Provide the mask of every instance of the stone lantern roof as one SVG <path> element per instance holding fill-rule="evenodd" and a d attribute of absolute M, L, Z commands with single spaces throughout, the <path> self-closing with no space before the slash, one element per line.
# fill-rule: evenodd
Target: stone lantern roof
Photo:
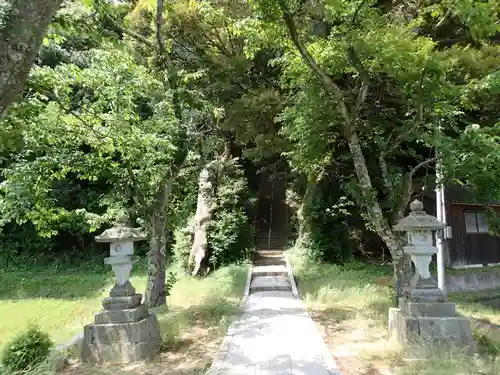
<path fill-rule="evenodd" d="M 414 200 L 410 205 L 410 209 L 411 211 L 409 215 L 401 219 L 393 228 L 397 231 L 401 231 L 428 230 L 436 230 L 445 228 L 446 224 L 439 221 L 437 219 L 435 216 L 429 215 L 423 210 L 423 204 L 418 200 Z"/>
<path fill-rule="evenodd" d="M 147 237 L 141 230 L 140 228 L 132 228 L 128 226 L 129 220 L 126 215 L 121 215 L 117 220 L 115 226 L 106 230 L 101 234 L 95 237 L 96 242 L 107 243 L 105 242 L 126 241 L 141 241 L 146 239 Z"/>

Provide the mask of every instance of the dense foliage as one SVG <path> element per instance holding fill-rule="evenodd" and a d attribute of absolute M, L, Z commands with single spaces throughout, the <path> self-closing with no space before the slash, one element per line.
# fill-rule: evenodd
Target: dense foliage
<path fill-rule="evenodd" d="M 223 159 L 218 159 L 211 162 L 207 167 L 207 171 L 210 178 L 210 191 L 204 193 L 210 196 L 211 216 L 207 228 L 207 253 L 202 266 L 207 270 L 213 270 L 233 263 L 237 263 L 248 259 L 253 245 L 253 233 L 250 219 L 254 201 L 249 193 L 248 184 L 238 159 L 227 160 Z M 189 221 L 190 227 L 179 227 L 175 233 L 175 243 L 173 247 L 174 258 L 182 270 L 186 272 L 193 272 L 193 260 L 190 256 L 194 238 L 193 217 Z"/>
<path fill-rule="evenodd" d="M 213 217 L 208 228 L 208 235 L 209 255 L 208 260 L 210 268 L 214 269 L 244 260 L 248 259 L 253 242 L 252 231 L 248 214 L 251 210 L 247 184 L 240 166 L 234 161 L 223 161 L 213 164 L 211 168 L 216 168 L 217 172 L 213 174 L 218 179 L 211 184 L 216 187 L 215 202 Z"/>
<path fill-rule="evenodd" d="M 111 224 L 119 212 L 126 212 L 150 233 L 148 295 L 154 295 L 151 305 L 164 303 L 167 259 L 175 242 L 174 254 L 189 268 L 189 236 L 182 232 L 196 209 L 198 174 L 207 166 L 217 166 L 215 204 L 208 232 L 210 269 L 243 259 L 251 245 L 249 180 L 254 179 L 256 166 L 268 165 L 278 157 L 285 158 L 293 174 L 289 180 L 294 199 L 298 235 L 312 257 L 342 263 L 366 248 L 389 249 L 399 285 L 404 282 L 406 272 L 401 240 L 392 227 L 414 197 L 431 194 L 435 181 L 436 152 L 440 154 L 445 181 L 467 185 L 480 197 L 500 198 L 498 159 L 499 39 L 499 5 L 493 1 L 411 1 L 355 0 L 338 1 L 254 0 L 248 2 L 182 1 L 141 1 L 67 0 L 52 23 L 22 96 L 2 121 L 0 132 L 2 254 L 0 262 L 24 254 L 95 254 L 91 235 Z M 28 245 L 20 247 L 14 240 L 25 233 L 29 236 Z"/>

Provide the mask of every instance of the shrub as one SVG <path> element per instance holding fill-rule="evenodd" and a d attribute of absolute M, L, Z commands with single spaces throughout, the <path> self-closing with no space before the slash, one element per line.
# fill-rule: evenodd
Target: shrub
<path fill-rule="evenodd" d="M 2 353 L 1 360 L 4 367 L 11 371 L 21 371 L 40 363 L 48 357 L 50 350 L 54 345 L 49 335 L 41 330 L 37 325 L 31 325 L 28 329 L 15 337 L 6 345 Z"/>
<path fill-rule="evenodd" d="M 192 244 L 192 235 L 187 232 L 185 228 L 177 228 L 174 233 L 173 256 L 175 262 L 180 268 L 184 272 L 189 273 L 191 265 L 190 264 L 190 255 Z"/>
<path fill-rule="evenodd" d="M 352 259 L 352 253 L 356 245 L 352 235 L 352 228 L 348 219 L 350 217 L 353 203 L 343 196 L 341 191 L 333 186 L 328 180 L 317 183 L 310 184 L 305 192 L 300 210 L 300 244 L 308 258 L 314 261 L 323 261 L 341 264 Z"/>
<path fill-rule="evenodd" d="M 207 231 L 209 252 L 210 254 L 209 263 L 212 269 L 216 269 L 230 264 L 239 262 L 248 259 L 253 243 L 252 228 L 248 216 L 248 205 L 250 198 L 247 181 L 241 167 L 236 159 L 229 161 L 224 161 L 219 164 L 214 164 L 213 168 L 218 168 L 217 173 L 213 173 L 212 176 L 217 176 L 217 180 L 212 182 L 213 186 L 217 186 L 215 197 L 216 202 L 215 209 Z"/>

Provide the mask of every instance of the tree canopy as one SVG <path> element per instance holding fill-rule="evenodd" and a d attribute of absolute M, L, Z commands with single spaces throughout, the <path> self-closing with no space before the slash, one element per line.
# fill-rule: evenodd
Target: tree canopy
<path fill-rule="evenodd" d="M 299 216 L 298 233 L 329 260 L 345 261 L 362 238 L 375 234 L 392 255 L 399 290 L 407 274 L 401 239 L 393 230 L 394 222 L 403 216 L 411 200 L 433 189 L 436 163 L 439 155 L 446 181 L 466 185 L 480 197 L 500 198 L 498 163 L 499 37 L 500 7 L 496 1 L 420 1 L 334 0 L 330 1 L 254 0 L 248 2 L 180 1 L 73 1 L 65 1 L 49 27 L 21 96 L 2 120 L 0 150 L 2 171 L 1 200 L 2 223 L 7 229 L 32 224 L 40 235 L 55 236 L 63 230 L 82 236 L 111 224 L 118 212 L 126 211 L 150 231 L 148 292 L 151 306 L 164 303 L 165 269 L 173 243 L 182 236 L 171 233 L 186 226 L 197 205 L 198 174 L 204 170 L 211 173 L 213 199 L 221 204 L 213 212 L 207 246 L 217 255 L 234 246 L 221 240 L 230 236 L 225 227 L 247 237 L 246 218 L 252 222 L 251 196 L 240 193 L 257 177 L 250 171 L 273 164 L 278 157 L 285 160 L 292 173 L 289 195 L 295 195 Z M 225 259 L 236 260 L 240 257 L 226 254 L 211 263 L 215 268 Z M 227 196 L 232 180 L 237 181 L 233 199 Z M 343 229 L 333 238 L 329 226 Z M 240 167 L 244 170 L 248 185 L 242 184 Z M 212 168 L 226 162 L 227 168 Z"/>

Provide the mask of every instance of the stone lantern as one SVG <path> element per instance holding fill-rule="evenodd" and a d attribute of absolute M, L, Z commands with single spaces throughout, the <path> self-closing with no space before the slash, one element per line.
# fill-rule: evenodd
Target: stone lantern
<path fill-rule="evenodd" d="M 97 242 L 110 243 L 110 256 L 103 261 L 112 267 L 116 281 L 107 298 L 102 301 L 103 309 L 95 315 L 94 323 L 85 326 L 81 355 L 81 361 L 95 363 L 104 362 L 129 362 L 147 359 L 153 356 L 158 350 L 161 344 L 161 338 L 157 318 L 153 313 L 149 313 L 147 306 L 142 303 L 142 295 L 137 293 L 130 281 L 130 274 L 136 258 L 133 254 L 133 243 L 147 238 L 139 229 L 128 227 L 128 218 L 124 216 L 117 220 L 116 225 L 95 237 Z"/>
<path fill-rule="evenodd" d="M 410 214 L 406 217 L 400 220 L 394 228 L 397 231 L 403 231 L 407 233 L 407 240 L 408 244 L 404 248 L 404 252 L 410 255 L 415 268 L 415 273 L 409 288 L 406 289 L 406 298 L 414 302 L 444 302 L 445 297 L 438 288 L 436 283 L 430 273 L 429 267 L 433 255 L 437 253 L 437 247 L 433 246 L 433 231 L 446 228 L 446 224 L 439 222 L 436 217 L 426 214 L 420 201 L 416 200 L 410 204 Z"/>
<path fill-rule="evenodd" d="M 457 317 L 455 304 L 448 301 L 446 297 L 438 288 L 437 284 L 430 273 L 429 267 L 433 254 L 437 254 L 437 248 L 433 244 L 433 231 L 445 228 L 445 224 L 440 222 L 433 216 L 426 214 L 420 201 L 416 200 L 410 204 L 411 213 L 406 217 L 400 220 L 394 228 L 398 231 L 404 231 L 407 235 L 407 244 L 404 248 L 404 252 L 410 255 L 415 268 L 415 272 L 409 286 L 405 288 L 403 297 L 399 302 L 399 308 L 389 308 L 389 329 L 391 337 L 402 343 L 406 343 L 420 339 L 434 343 L 449 344 L 456 346 L 466 347 L 474 351 L 477 345 L 472 337 L 472 332 L 469 320 L 463 317 Z"/>

